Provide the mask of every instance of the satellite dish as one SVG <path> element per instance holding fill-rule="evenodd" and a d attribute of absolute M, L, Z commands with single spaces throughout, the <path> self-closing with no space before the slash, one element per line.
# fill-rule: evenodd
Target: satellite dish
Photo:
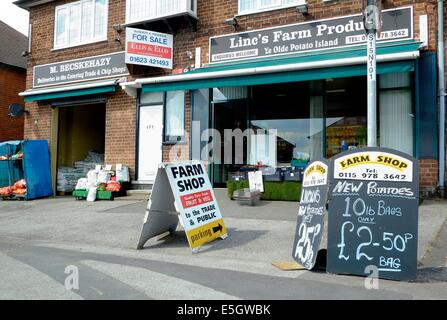
<path fill-rule="evenodd" d="M 9 105 L 9 116 L 17 118 L 22 116 L 25 112 L 24 106 L 20 104 L 12 103 L 14 104 Z"/>

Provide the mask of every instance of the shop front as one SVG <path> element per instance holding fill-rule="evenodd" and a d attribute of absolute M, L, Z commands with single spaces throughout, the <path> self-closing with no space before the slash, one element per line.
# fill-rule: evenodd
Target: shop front
<path fill-rule="evenodd" d="M 190 157 L 206 161 L 215 187 L 225 186 L 235 173 L 255 167 L 294 170 L 303 169 L 311 159 L 323 157 L 329 158 L 345 150 L 366 146 L 367 94 L 365 34 L 361 15 L 357 15 L 245 32 L 210 38 L 209 66 L 193 70 L 183 74 L 162 77 L 138 79 L 122 86 L 140 89 L 141 96 L 162 92 L 169 94 L 181 93 L 190 95 L 191 120 Z M 382 33 L 379 38 L 377 51 L 378 67 L 377 139 L 378 145 L 402 151 L 423 161 L 437 158 L 436 137 L 436 58 L 433 53 L 424 51 L 421 43 L 413 37 L 413 7 L 406 7 L 384 11 Z M 236 134 L 243 132 L 242 148 L 238 148 Z M 272 131 L 275 139 L 269 139 Z M 222 150 L 229 146 L 229 151 Z"/>
<path fill-rule="evenodd" d="M 27 103 L 35 103 L 39 109 L 51 112 L 49 123 L 51 135 L 50 144 L 53 184 L 53 189 L 59 194 L 72 193 L 78 179 L 85 177 L 88 170 L 93 169 L 96 164 L 104 164 L 106 149 L 106 132 L 109 132 L 107 117 L 107 106 L 118 97 L 118 81 L 129 74 L 124 59 L 124 52 L 114 53 L 35 66 L 33 74 L 33 88 L 21 93 Z M 34 121 L 34 129 L 43 126 L 40 119 L 36 117 Z"/>

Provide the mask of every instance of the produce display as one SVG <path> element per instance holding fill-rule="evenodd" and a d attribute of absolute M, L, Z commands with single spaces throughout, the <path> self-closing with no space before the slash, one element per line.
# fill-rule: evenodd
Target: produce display
<path fill-rule="evenodd" d="M 92 201 L 105 199 L 109 200 L 113 200 L 114 194 L 119 193 L 122 189 L 122 183 L 130 181 L 126 180 L 120 180 L 124 178 L 128 180 L 129 176 L 128 168 L 124 166 L 117 166 L 118 169 L 115 171 L 102 169 L 98 170 L 91 170 L 87 173 L 86 178 L 80 178 L 77 182 L 73 195 L 77 199 L 87 199 L 87 201 Z"/>
<path fill-rule="evenodd" d="M 23 179 L 22 179 L 18 181 L 12 186 L 12 193 L 15 195 L 22 195 L 26 194 L 26 181 Z"/>
<path fill-rule="evenodd" d="M 27 193 L 26 186 L 26 181 L 23 179 L 22 179 L 18 181 L 11 186 L 8 186 L 0 188 L 0 196 L 23 195 L 25 195 Z"/>
<path fill-rule="evenodd" d="M 0 196 L 10 196 L 12 192 L 11 187 L 9 186 L 5 186 L 7 187 L 0 188 Z"/>
<path fill-rule="evenodd" d="M 4 155 L 0 156 L 0 161 L 13 160 L 22 160 L 23 158 L 23 152 L 19 151 L 19 152 L 15 154 L 10 156 L 6 156 Z"/>
<path fill-rule="evenodd" d="M 54 194 L 52 184 L 51 167 L 51 163 L 48 142 L 47 140 L 15 140 L 11 141 L 0 142 L 0 201 L 9 200 L 27 201 L 40 198 L 52 196 Z"/>
<path fill-rule="evenodd" d="M 107 184 L 106 190 L 108 191 L 115 192 L 119 192 L 121 188 L 121 186 L 118 182 L 114 181 L 112 181 L 108 183 Z"/>
<path fill-rule="evenodd" d="M 57 177 L 57 192 L 71 192 L 76 189 L 75 187 L 80 178 L 85 177 L 89 171 L 93 169 L 98 165 L 102 165 L 104 162 L 104 155 L 95 152 L 92 150 L 88 152 L 88 153 L 85 159 L 81 161 L 77 161 L 74 163 L 74 167 L 65 167 L 63 166 L 58 168 Z"/>
<path fill-rule="evenodd" d="M 26 187 L 26 183 L 24 179 L 21 179 L 15 182 L 9 177 L 10 173 L 8 171 L 12 168 L 17 168 L 21 167 L 21 164 L 15 164 L 2 167 L 3 171 L 1 174 L 4 178 L 0 182 L 0 197 L 9 198 L 14 198 L 14 196 L 24 196 L 27 192 Z M 15 154 L 0 155 L 0 161 L 15 161 L 23 159 L 23 153 L 21 150 L 14 153 Z M 12 179 L 18 179 L 16 174 L 16 177 Z M 18 176 L 22 177 L 23 173 Z M 3 184 L 9 184 L 7 185 L 2 185 Z"/>

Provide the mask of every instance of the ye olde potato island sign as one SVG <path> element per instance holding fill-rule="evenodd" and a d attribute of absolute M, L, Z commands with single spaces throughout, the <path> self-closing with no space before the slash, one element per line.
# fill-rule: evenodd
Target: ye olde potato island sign
<path fill-rule="evenodd" d="M 324 217 L 326 210 L 328 188 L 329 164 L 328 160 L 321 160 L 310 163 L 304 172 L 301 197 L 298 213 L 297 226 L 292 255 L 297 262 L 309 270 L 315 266 L 318 251 L 323 234 L 324 222 Z"/>
<path fill-rule="evenodd" d="M 336 155 L 332 160 L 330 195 L 328 214 L 328 246 L 327 269 L 328 273 L 339 273 L 361 275 L 369 274 L 367 267 L 371 265 L 377 267 L 379 277 L 388 279 L 401 280 L 410 280 L 416 277 L 417 262 L 419 186 L 417 161 L 405 154 L 392 150 L 380 148 L 365 148 Z"/>

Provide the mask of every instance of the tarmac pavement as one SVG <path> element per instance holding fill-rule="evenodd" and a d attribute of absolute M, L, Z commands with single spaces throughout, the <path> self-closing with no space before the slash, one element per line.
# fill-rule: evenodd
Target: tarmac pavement
<path fill-rule="evenodd" d="M 380 290 L 365 290 L 363 277 L 339 276 L 319 272 L 297 271 L 281 271 L 270 264 L 274 261 L 292 261 L 291 250 L 295 230 L 297 203 L 289 202 L 264 202 L 255 207 L 239 206 L 236 202 L 228 200 L 224 189 L 216 189 L 216 196 L 228 229 L 229 237 L 224 240 L 218 240 L 204 246 L 198 254 L 192 254 L 180 225 L 175 234 L 160 241 L 150 239 L 143 250 L 135 250 L 146 206 L 148 201 L 127 197 L 111 201 L 86 202 L 64 197 L 23 202 L 0 201 L 0 278 L 7 280 L 0 282 L 0 299 L 195 299 L 411 299 L 415 298 L 440 299 L 447 297 L 447 278 L 444 274 L 446 263 L 447 249 L 439 245 L 447 236 L 442 227 L 447 218 L 447 202 L 434 200 L 424 202 L 420 207 L 418 255 L 422 276 L 414 283 L 380 280 Z M 83 285 L 77 290 L 65 290 L 63 286 L 67 276 L 64 272 L 66 266 L 72 264 L 78 266 Z M 31 273 L 33 283 L 28 282 Z"/>

